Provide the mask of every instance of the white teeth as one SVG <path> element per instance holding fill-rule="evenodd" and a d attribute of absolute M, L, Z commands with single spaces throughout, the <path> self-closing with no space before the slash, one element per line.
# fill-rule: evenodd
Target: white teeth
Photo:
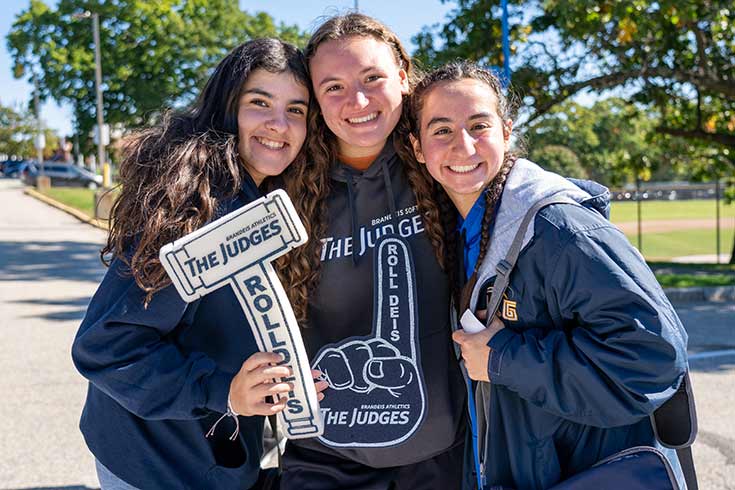
<path fill-rule="evenodd" d="M 263 138 L 257 138 L 257 141 L 263 145 L 271 149 L 277 150 L 283 148 L 285 144 L 284 142 L 278 142 L 270 140 Z"/>
<path fill-rule="evenodd" d="M 478 162 L 477 164 L 462 166 L 449 166 L 450 169 L 455 172 L 460 173 L 466 173 L 471 171 L 477 168 L 480 164 Z"/>
<path fill-rule="evenodd" d="M 348 122 L 355 124 L 357 124 L 367 122 L 376 119 L 378 115 L 377 111 L 368 115 L 362 117 L 356 118 L 347 118 Z"/>

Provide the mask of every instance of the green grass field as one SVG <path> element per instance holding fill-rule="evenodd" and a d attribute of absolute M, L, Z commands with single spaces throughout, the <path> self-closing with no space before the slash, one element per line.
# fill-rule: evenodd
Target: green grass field
<path fill-rule="evenodd" d="M 697 228 L 677 231 L 654 233 L 642 233 L 642 254 L 649 260 L 667 260 L 676 257 L 695 255 L 708 255 L 715 254 L 717 250 L 716 233 L 715 228 L 701 229 Z M 734 235 L 733 228 L 721 229 L 720 242 L 720 254 L 727 254 L 731 251 Z M 638 248 L 637 234 L 626 234 L 631 243 Z"/>
<path fill-rule="evenodd" d="M 53 187 L 44 193 L 53 199 L 81 211 L 91 217 L 94 217 L 94 195 L 95 191 L 84 188 L 66 187 Z"/>
<path fill-rule="evenodd" d="M 642 253 L 647 260 L 667 260 L 677 257 L 695 255 L 715 255 L 717 250 L 716 230 L 714 225 L 700 228 L 694 228 L 682 225 L 681 229 L 676 229 L 676 221 L 707 219 L 714 220 L 716 216 L 715 200 L 692 200 L 690 201 L 655 201 L 643 202 L 641 211 L 644 230 L 642 237 Z M 727 205 L 720 203 L 720 254 L 729 254 L 732 248 L 735 231 L 733 219 L 735 218 L 735 205 Z M 611 219 L 615 224 L 637 222 L 636 202 L 616 202 L 612 204 Z M 671 231 L 645 232 L 645 221 L 673 221 Z M 638 247 L 638 239 L 636 231 L 629 231 L 625 234 L 634 246 Z"/>
<path fill-rule="evenodd" d="M 688 201 L 651 201 L 643 202 L 641 206 L 643 220 L 706 219 L 714 219 L 716 215 L 716 200 L 690 200 Z M 635 202 L 613 202 L 611 212 L 611 219 L 614 223 L 633 222 L 637 220 L 637 207 Z M 725 205 L 721 200 L 720 207 L 721 218 L 735 218 L 735 204 Z"/>

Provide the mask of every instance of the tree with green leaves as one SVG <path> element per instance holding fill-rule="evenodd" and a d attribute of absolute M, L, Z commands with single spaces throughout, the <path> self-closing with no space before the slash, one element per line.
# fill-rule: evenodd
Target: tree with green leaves
<path fill-rule="evenodd" d="M 306 37 L 297 27 L 278 24 L 268 15 L 262 12 L 251 15 L 240 10 L 236 2 L 229 0 L 120 0 L 113 2 L 98 0 L 60 0 L 54 9 L 40 0 L 30 0 L 30 6 L 18 15 L 7 37 L 7 45 L 15 64 L 15 77 L 27 76 L 38 78 L 41 98 L 52 98 L 60 102 L 70 102 L 74 110 L 76 128 L 85 138 L 96 122 L 94 69 L 95 65 L 91 23 L 89 19 L 75 19 L 73 15 L 89 11 L 99 14 L 105 122 L 132 127 L 146 123 L 164 108 L 188 102 L 203 84 L 216 64 L 230 49 L 251 38 L 265 36 L 277 36 L 297 44 L 304 44 Z"/>
<path fill-rule="evenodd" d="M 522 114 L 523 127 L 529 130 L 571 97 L 579 94 L 608 95 L 609 91 L 624 96 L 630 106 L 653 115 L 657 123 L 650 130 L 650 140 L 665 153 L 667 163 L 685 165 L 692 175 L 703 177 L 735 176 L 735 11 L 731 0 L 663 0 L 656 2 L 645 0 L 601 0 L 596 2 L 548 0 L 509 0 L 512 83 L 525 102 Z M 502 66 L 500 0 L 456 0 L 445 24 L 428 27 L 414 39 L 418 47 L 415 55 L 428 66 L 439 64 L 458 57 L 471 59 L 487 65 Z M 650 164 L 631 157 L 627 173 L 633 175 Z M 735 262 L 735 243 L 731 261 Z"/>
<path fill-rule="evenodd" d="M 590 107 L 571 101 L 566 101 L 553 108 L 527 128 L 525 135 L 529 148 L 530 158 L 544 167 L 561 174 L 572 177 L 588 177 L 609 186 L 618 186 L 636 179 L 648 180 L 654 174 L 661 176 L 665 161 L 669 159 L 668 153 L 657 141 L 653 141 L 653 129 L 658 123 L 657 116 L 628 103 L 624 99 L 612 97 L 597 101 Z"/>
<path fill-rule="evenodd" d="M 37 153 L 34 144 L 38 130 L 35 118 L 30 112 L 17 108 L 8 107 L 0 104 L 0 154 L 24 158 L 36 158 Z M 58 138 L 52 130 L 45 128 L 44 133 L 46 141 L 44 156 L 49 157 L 58 143 Z"/>

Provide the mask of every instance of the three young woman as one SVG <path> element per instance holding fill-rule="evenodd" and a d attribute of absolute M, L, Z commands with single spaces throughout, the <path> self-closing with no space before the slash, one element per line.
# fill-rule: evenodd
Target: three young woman
<path fill-rule="evenodd" d="M 459 254 L 448 242 L 448 268 L 453 272 L 455 288 L 466 280 L 466 299 L 457 312 L 484 310 L 487 294 L 496 279 L 496 266 L 506 255 L 524 215 L 534 204 L 550 196 L 567 201 L 542 208 L 529 227 L 500 312 L 485 330 L 474 334 L 459 330 L 452 336 L 460 346 L 467 371 L 473 380 L 489 382 L 489 390 L 477 390 L 482 399 L 486 427 L 477 446 L 481 485 L 528 490 L 545 489 L 623 449 L 641 445 L 658 446 L 649 416 L 675 392 L 686 370 L 686 331 L 642 257 L 607 219 L 609 192 L 598 184 L 569 181 L 514 155 L 509 146 L 512 127 L 511 108 L 495 76 L 474 64 L 457 61 L 433 72 L 420 81 L 412 96 L 413 146 L 416 154 L 457 212 L 443 214 L 447 242 L 464 240 Z M 684 488 L 674 451 L 665 450 Z"/>
<path fill-rule="evenodd" d="M 160 247 L 259 197 L 264 179 L 281 173 L 290 165 L 304 165 L 302 151 L 310 99 L 309 83 L 303 56 L 294 46 L 274 39 L 257 39 L 235 48 L 217 67 L 193 107 L 189 111 L 167 115 L 161 123 L 128 139 L 120 169 L 121 191 L 113 210 L 112 227 L 103 253 L 112 254 L 111 266 L 91 302 L 73 345 L 72 357 L 79 371 L 91 381 L 81 421 L 83 435 L 96 460 L 102 489 L 195 488 L 242 489 L 258 486 L 264 417 L 284 409 L 283 403 L 265 398 L 291 390 L 289 384 L 272 381 L 290 374 L 276 353 L 259 353 L 240 305 L 230 288 L 221 288 L 190 304 L 184 303 L 168 279 L 158 259 Z M 210 437 L 204 437 L 224 413 L 239 419 L 239 433 L 234 422 L 220 424 Z M 327 383 L 319 382 L 316 387 L 323 390 Z"/>
<path fill-rule="evenodd" d="M 571 203 L 551 205 L 539 212 L 506 295 L 513 307 L 481 334 L 454 333 L 471 379 L 492 381 L 482 458 L 484 484 L 526 489 L 546 488 L 622 448 L 655 442 L 648 415 L 674 391 L 686 367 L 684 330 L 641 257 L 597 210 L 606 206 L 603 188 L 582 189 L 509 152 L 512 119 L 496 78 L 472 64 L 451 64 L 424 78 L 413 95 L 409 120 L 401 113 L 414 84 L 411 61 L 397 37 L 383 24 L 359 13 L 330 18 L 313 35 L 306 49 L 310 80 L 299 52 L 278 40 L 256 40 L 237 48 L 219 65 L 191 112 L 170 116 L 162 124 L 139 134 L 128 143 L 121 171 L 122 188 L 105 252 L 113 253 L 112 265 L 94 298 L 73 346 L 74 362 L 91 383 L 81 425 L 103 482 L 141 488 L 256 488 L 263 417 L 284 407 L 265 398 L 290 388 L 271 380 L 289 374 L 274 354 L 258 353 L 237 300 L 227 287 L 187 306 L 169 284 L 157 258 L 159 247 L 260 196 L 258 186 L 296 161 L 283 178 L 310 235 L 310 243 L 281 259 L 280 268 L 310 356 L 330 391 L 322 404 L 326 432 L 317 440 L 291 441 L 287 446 L 281 487 L 287 489 L 452 489 L 463 484 L 466 388 L 450 339 L 449 288 L 444 264 L 455 290 L 468 280 L 469 309 L 478 310 L 522 215 L 537 201 L 550 194 L 566 196 Z M 203 436 L 223 413 L 243 415 L 234 442 L 223 426 L 210 439 Z M 444 190 L 439 207 L 434 201 L 433 184 L 417 165 L 406 138 L 412 122 L 415 154 Z M 308 162 L 300 156 L 309 117 Z M 308 111 L 310 83 L 319 106 Z M 457 251 L 458 225 L 464 245 Z"/>

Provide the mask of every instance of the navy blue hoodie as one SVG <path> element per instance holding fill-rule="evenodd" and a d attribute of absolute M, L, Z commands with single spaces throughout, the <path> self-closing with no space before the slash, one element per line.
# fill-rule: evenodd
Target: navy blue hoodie
<path fill-rule="evenodd" d="M 440 268 L 429 240 L 402 162 L 389 142 L 369 168 L 361 173 L 337 161 L 332 170 L 330 194 L 325 206 L 328 224 L 326 236 L 322 237 L 321 276 L 319 286 L 311 298 L 307 326 L 302 333 L 312 366 L 321 370 L 330 384 L 321 403 L 326 432 L 318 439 L 297 440 L 290 443 L 377 468 L 401 466 L 426 460 L 449 449 L 464 440 L 464 382 L 452 347 L 447 278 Z"/>
<path fill-rule="evenodd" d="M 238 301 L 229 287 L 221 288 L 190 304 L 185 304 L 172 285 L 157 292 L 146 309 L 143 305 L 145 294 L 137 285 L 123 263 L 117 258 L 112 264 L 92 300 L 72 347 L 72 356 L 77 369 L 90 383 L 80 426 L 88 447 L 100 462 L 122 480 L 141 489 L 248 489 L 257 481 L 262 445 L 263 416 L 240 417 L 240 431 L 236 442 L 227 440 L 234 428 L 234 422 L 228 418 L 217 427 L 214 437 L 206 439 L 205 434 L 226 409 L 230 382 L 245 360 L 258 349 Z M 232 211 L 260 197 L 256 185 L 248 178 L 236 198 L 223 206 L 222 214 Z"/>

